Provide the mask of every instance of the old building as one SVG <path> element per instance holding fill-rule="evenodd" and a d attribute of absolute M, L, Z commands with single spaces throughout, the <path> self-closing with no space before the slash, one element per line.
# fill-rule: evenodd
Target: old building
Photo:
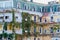
<path fill-rule="evenodd" d="M 60 40 L 60 24 L 59 26 L 60 22 L 60 4 L 58 2 L 54 1 L 47 3 L 49 4 L 45 4 L 37 3 L 33 2 L 33 0 L 28 1 L 26 0 L 0 0 L 0 40 L 5 40 L 3 39 L 8 40 Z"/>

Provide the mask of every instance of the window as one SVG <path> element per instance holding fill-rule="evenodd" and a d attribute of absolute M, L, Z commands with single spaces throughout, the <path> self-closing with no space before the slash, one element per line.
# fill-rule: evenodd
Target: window
<path fill-rule="evenodd" d="M 40 40 L 39 37 L 38 40 Z"/>
<path fill-rule="evenodd" d="M 26 7 L 25 5 L 25 9 L 26 11 Z"/>
<path fill-rule="evenodd" d="M 2 35 L 0 35 L 0 40 L 2 40 Z"/>
<path fill-rule="evenodd" d="M 57 38 L 56 40 L 58 40 Z"/>
<path fill-rule="evenodd" d="M 59 32 L 59 28 L 57 31 Z"/>
<path fill-rule="evenodd" d="M 36 38 L 33 39 L 36 40 Z"/>
<path fill-rule="evenodd" d="M 57 22 L 60 22 L 60 19 L 58 17 Z"/>
<path fill-rule="evenodd" d="M 36 16 L 34 16 L 34 22 L 36 22 Z"/>
<path fill-rule="evenodd" d="M 36 32 L 36 28 L 34 26 L 34 34 Z"/>
<path fill-rule="evenodd" d="M 45 21 L 46 22 L 47 22 L 46 18 Z"/>
<path fill-rule="evenodd" d="M 41 9 L 40 7 L 39 12 L 42 12 L 42 8 Z"/>
<path fill-rule="evenodd" d="M 32 11 L 35 11 L 35 7 L 32 7 Z"/>
<path fill-rule="evenodd" d="M 35 7 L 34 10 L 35 12 Z"/>
<path fill-rule="evenodd" d="M 51 18 L 51 23 L 53 20 L 53 15 Z"/>
<path fill-rule="evenodd" d="M 8 19 L 9 17 L 10 16 L 5 16 L 5 19 Z"/>
<path fill-rule="evenodd" d="M 3 19 L 3 17 L 0 17 L 0 19 Z"/>
<path fill-rule="evenodd" d="M 16 18 L 17 19 L 18 19 L 17 15 Z"/>
<path fill-rule="evenodd" d="M 50 28 L 50 33 L 53 33 L 53 27 Z"/>
<path fill-rule="evenodd" d="M 8 40 L 11 40 L 11 38 L 8 38 Z"/>
<path fill-rule="evenodd" d="M 25 3 L 24 7 L 25 11 L 27 9 L 27 5 Z"/>
<path fill-rule="evenodd" d="M 17 6 L 17 8 L 20 8 L 20 3 L 18 1 Z"/>
<path fill-rule="evenodd" d="M 59 8 L 58 6 L 57 11 L 60 12 L 60 7 Z"/>
<path fill-rule="evenodd" d="M 40 22 L 42 22 L 42 17 L 40 17 Z"/>
<path fill-rule="evenodd" d="M 28 9 L 29 11 L 29 7 L 28 5 Z"/>
<path fill-rule="evenodd" d="M 44 12 L 50 12 L 50 8 L 48 7 L 43 7 L 42 10 Z"/>
<path fill-rule="evenodd" d="M 42 28 L 40 26 L 40 34 L 42 32 Z"/>
<path fill-rule="evenodd" d="M 46 29 L 45 28 L 44 33 L 46 33 Z"/>
<path fill-rule="evenodd" d="M 8 34 L 8 40 L 12 40 L 11 36 L 12 37 L 11 33 L 9 36 Z"/>

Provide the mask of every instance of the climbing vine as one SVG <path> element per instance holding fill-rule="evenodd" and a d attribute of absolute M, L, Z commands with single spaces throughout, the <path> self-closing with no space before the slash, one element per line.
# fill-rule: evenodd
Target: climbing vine
<path fill-rule="evenodd" d="M 22 26 L 23 32 L 24 34 L 26 29 L 27 30 L 29 35 L 30 31 L 30 27 L 31 25 L 30 14 L 23 12 L 22 13 Z"/>

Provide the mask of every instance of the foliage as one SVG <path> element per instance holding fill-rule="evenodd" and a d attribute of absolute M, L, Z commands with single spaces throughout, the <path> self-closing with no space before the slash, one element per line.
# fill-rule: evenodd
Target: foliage
<path fill-rule="evenodd" d="M 59 29 L 59 25 L 54 25 L 53 31 L 54 30 L 55 30 Z"/>
<path fill-rule="evenodd" d="M 4 28 L 2 29 L 7 30 L 7 22 L 4 23 Z"/>
<path fill-rule="evenodd" d="M 13 34 L 9 34 L 9 37 L 12 38 L 13 38 Z"/>
<path fill-rule="evenodd" d="M 23 12 L 22 13 L 22 25 L 23 33 L 24 33 L 26 29 L 28 31 L 28 35 L 29 34 L 31 23 L 30 17 L 31 15 L 27 13 Z M 26 19 L 28 20 L 25 20 Z"/>
<path fill-rule="evenodd" d="M 7 33 L 3 33 L 3 37 L 6 38 L 8 37 L 8 34 Z"/>

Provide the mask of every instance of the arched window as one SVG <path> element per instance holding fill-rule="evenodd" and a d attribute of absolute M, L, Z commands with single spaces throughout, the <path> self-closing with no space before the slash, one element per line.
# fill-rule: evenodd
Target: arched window
<path fill-rule="evenodd" d="M 32 7 L 32 11 L 35 11 L 35 7 Z"/>
<path fill-rule="evenodd" d="M 27 5 L 25 3 L 24 5 L 24 10 L 26 10 L 27 9 Z"/>
<path fill-rule="evenodd" d="M 60 12 L 60 5 L 58 8 L 57 6 L 57 11 Z"/>
<path fill-rule="evenodd" d="M 20 9 L 21 8 L 20 3 L 19 1 L 17 4 L 17 8 Z"/>
<path fill-rule="evenodd" d="M 24 7 L 25 11 L 26 9 L 26 4 Z"/>
<path fill-rule="evenodd" d="M 53 22 L 53 16 L 51 16 L 51 22 Z"/>

